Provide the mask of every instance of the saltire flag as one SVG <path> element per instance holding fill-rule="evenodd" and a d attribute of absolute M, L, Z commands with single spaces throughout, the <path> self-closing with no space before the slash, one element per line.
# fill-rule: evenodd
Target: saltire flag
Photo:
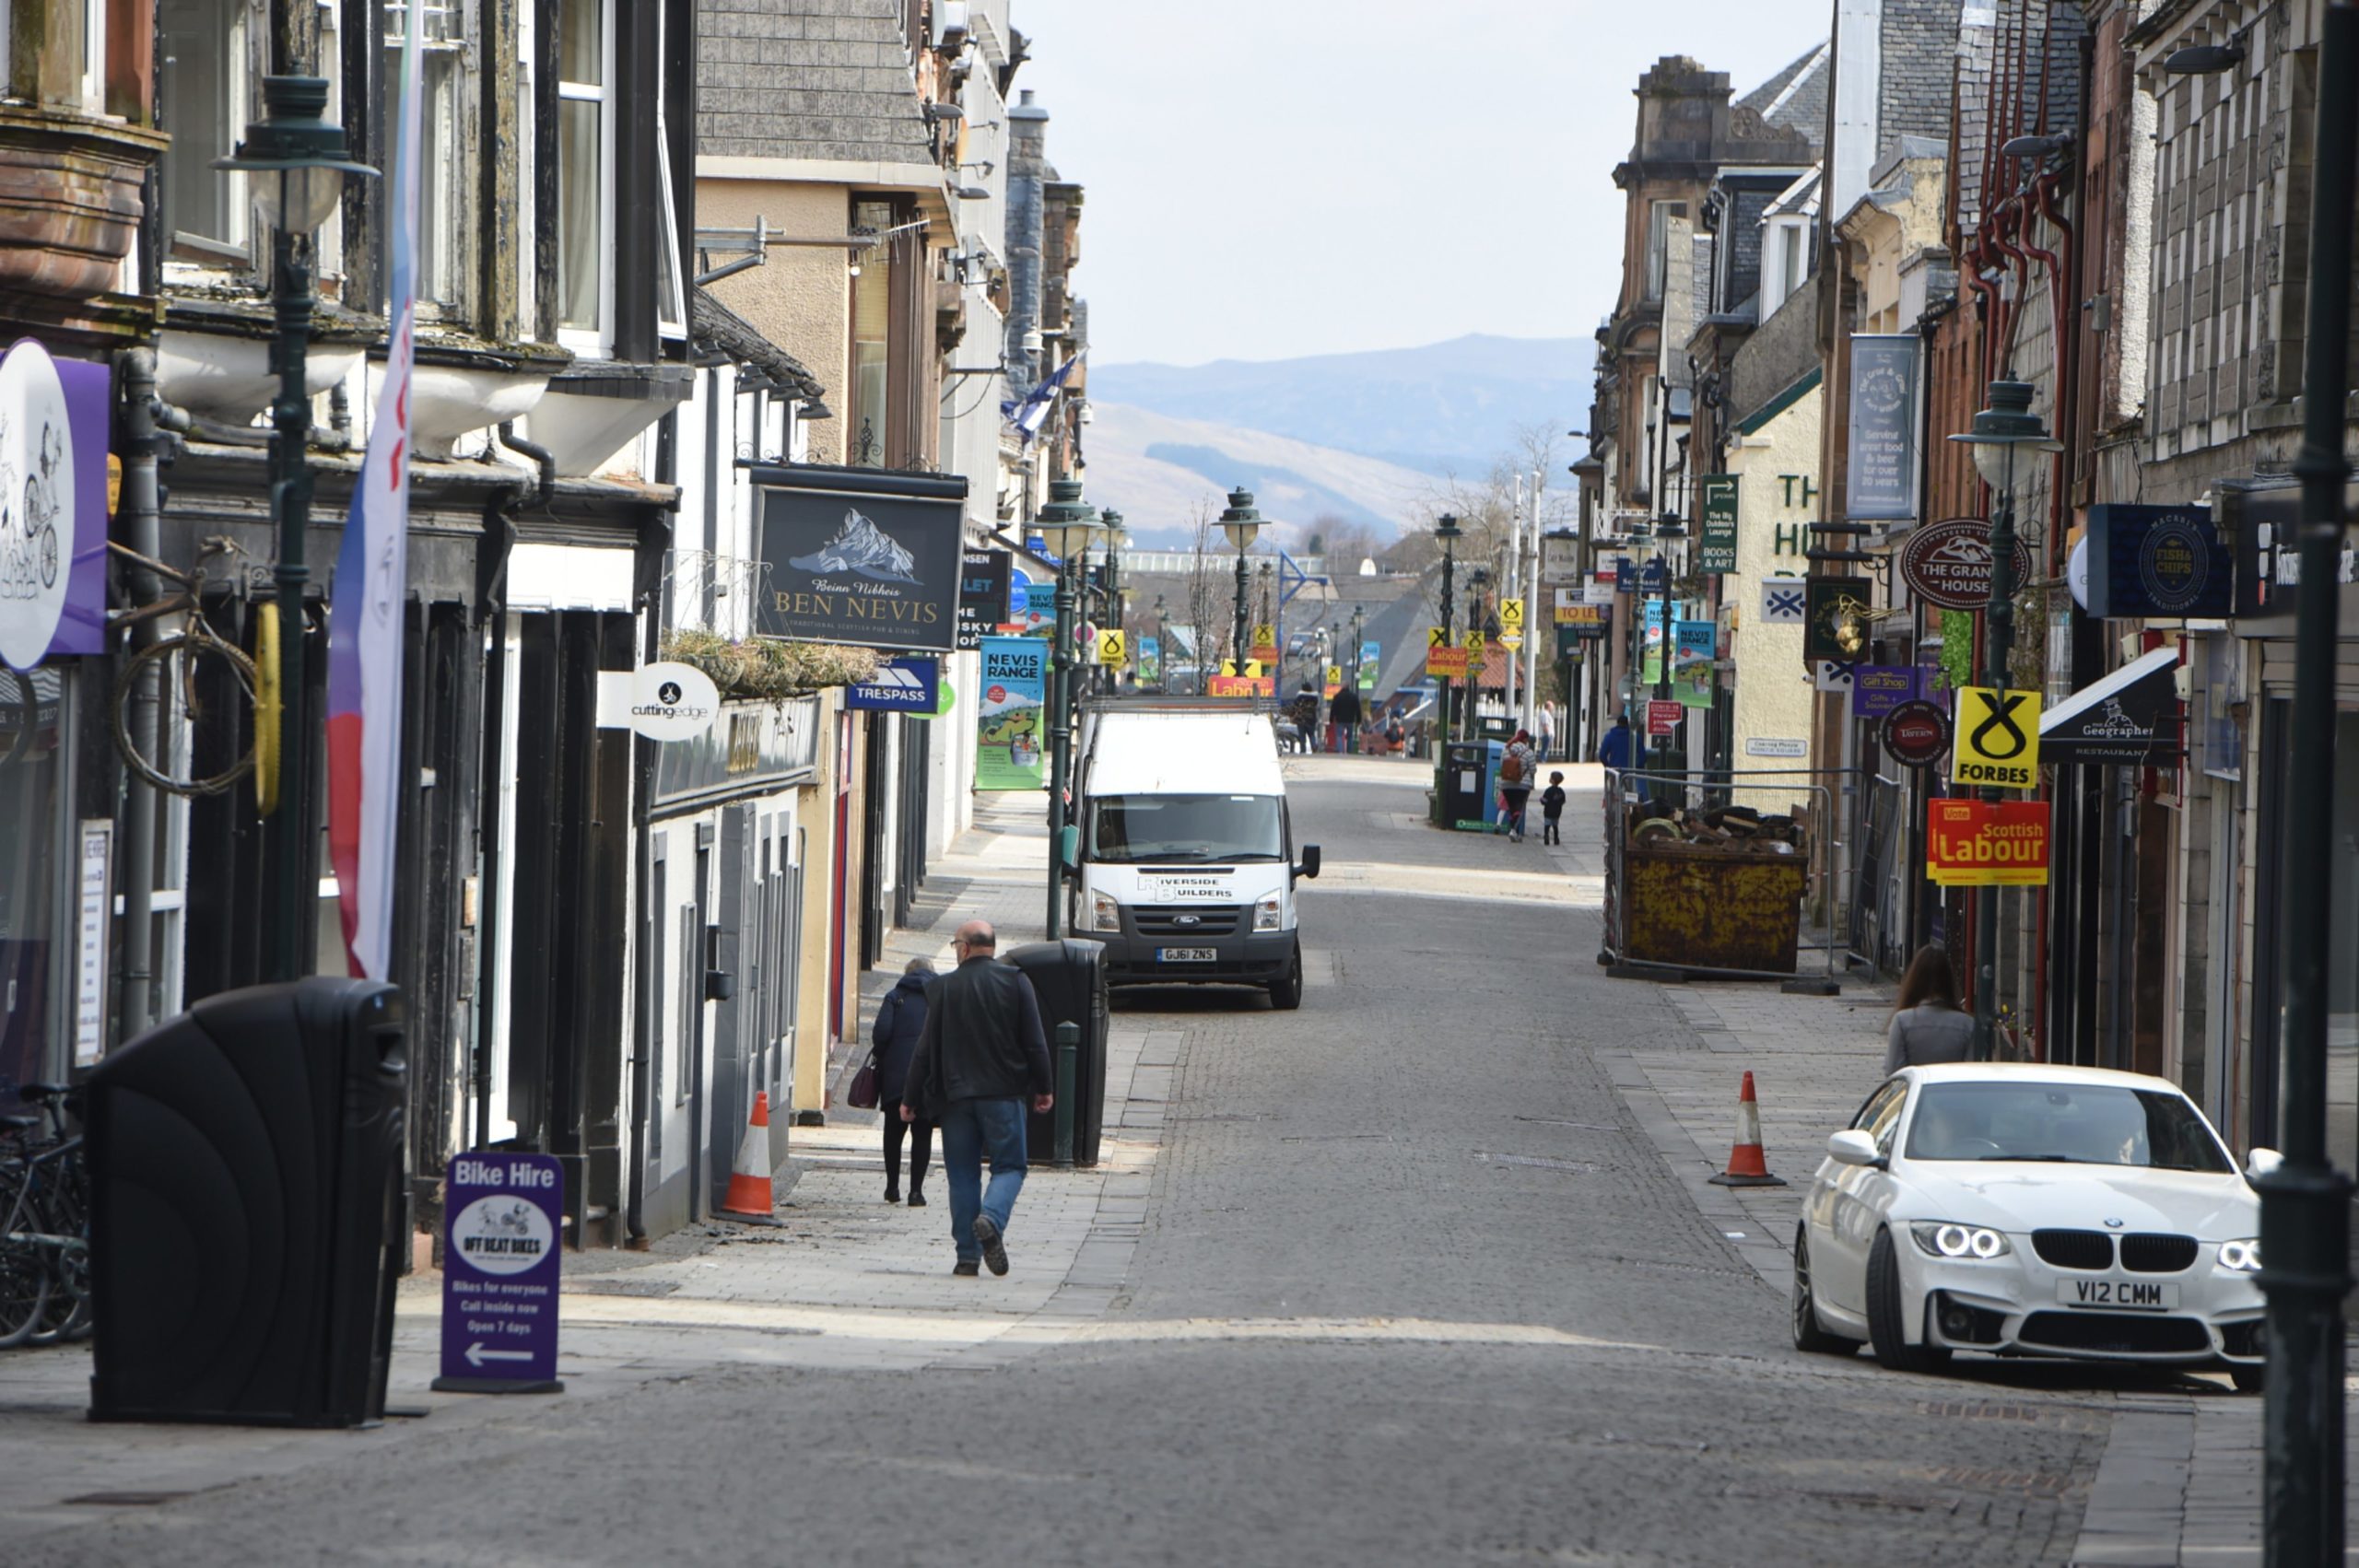
<path fill-rule="evenodd" d="M 330 858 L 337 884 L 349 974 L 382 980 L 390 971 L 399 784 L 412 367 L 414 356 L 416 240 L 420 191 L 422 0 L 407 0 L 389 248 L 389 340 L 386 369 L 340 549 L 331 601 L 327 704 Z"/>
<path fill-rule="evenodd" d="M 1002 403 L 1003 415 L 1017 428 L 1023 441 L 1028 443 L 1035 437 L 1045 421 L 1054 399 L 1086 354 L 1086 350 L 1070 358 L 1035 386 L 1022 402 L 1007 401 Z"/>

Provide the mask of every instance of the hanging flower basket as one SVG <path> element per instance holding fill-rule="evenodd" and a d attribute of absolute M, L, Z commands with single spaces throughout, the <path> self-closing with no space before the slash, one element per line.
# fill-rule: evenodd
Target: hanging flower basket
<path fill-rule="evenodd" d="M 685 630 L 668 635 L 661 648 L 661 657 L 689 664 L 713 680 L 724 697 L 780 701 L 872 679 L 880 661 L 874 650 L 846 646 L 763 638 L 734 640 L 710 631 Z"/>

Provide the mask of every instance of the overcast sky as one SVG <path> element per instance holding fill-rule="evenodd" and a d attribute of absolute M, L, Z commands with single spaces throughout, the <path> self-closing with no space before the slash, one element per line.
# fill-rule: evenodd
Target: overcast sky
<path fill-rule="evenodd" d="M 1086 186 L 1078 291 L 1090 301 L 1094 361 L 1256 359 L 1419 345 L 1475 332 L 1523 337 L 1589 336 L 1618 290 L 1623 197 L 1610 178 L 1634 137 L 1636 79 L 1660 55 L 1684 53 L 1730 75 L 1740 97 L 1826 36 L 1832 0 L 1012 0 L 1013 23 L 1034 41 L 1017 81 L 1050 110 L 1049 153 L 1062 177 Z"/>

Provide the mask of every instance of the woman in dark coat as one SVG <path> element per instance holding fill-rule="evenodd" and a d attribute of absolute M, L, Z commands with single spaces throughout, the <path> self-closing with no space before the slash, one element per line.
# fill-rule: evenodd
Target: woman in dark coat
<path fill-rule="evenodd" d="M 931 1156 L 933 1124 L 922 1117 L 926 1107 L 912 1105 L 921 1119 L 904 1122 L 898 1113 L 905 1090 L 910 1088 L 909 1071 L 927 1013 L 925 987 L 937 977 L 930 963 L 914 958 L 880 1005 L 872 1032 L 877 1079 L 878 1106 L 883 1115 L 883 1147 L 886 1181 L 885 1201 L 900 1202 L 901 1146 L 905 1133 L 911 1139 L 908 1201 L 910 1206 L 925 1206 L 922 1183 Z"/>

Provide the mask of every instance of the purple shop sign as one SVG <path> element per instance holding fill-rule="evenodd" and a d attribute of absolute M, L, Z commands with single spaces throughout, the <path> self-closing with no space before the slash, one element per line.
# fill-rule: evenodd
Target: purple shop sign
<path fill-rule="evenodd" d="M 559 1392 L 557 1366 L 564 1176 L 560 1159 L 547 1154 L 468 1152 L 452 1158 L 446 1183 L 441 1374 L 432 1386 L 441 1391 L 498 1393 Z"/>
<path fill-rule="evenodd" d="M 0 357 L 0 492 L 9 502 L 0 509 L 0 663 L 29 670 L 52 654 L 97 654 L 105 651 L 105 565 L 108 516 L 109 369 L 105 364 L 54 358 L 38 340 L 21 338 Z"/>
<path fill-rule="evenodd" d="M 1852 713 L 1857 719 L 1880 720 L 1895 708 L 1920 696 L 1919 667 L 1913 666 L 1859 666 L 1853 670 Z"/>

